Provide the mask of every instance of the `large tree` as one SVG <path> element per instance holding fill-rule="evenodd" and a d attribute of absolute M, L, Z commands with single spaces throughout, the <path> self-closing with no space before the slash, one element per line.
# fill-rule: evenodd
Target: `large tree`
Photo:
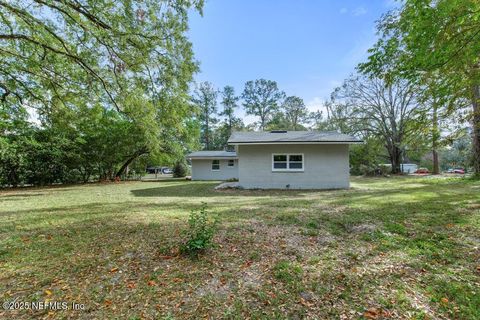
<path fill-rule="evenodd" d="M 194 92 L 192 99 L 193 102 L 197 108 L 200 122 L 201 126 L 201 141 L 204 149 L 209 150 L 212 146 L 213 139 L 212 134 L 214 126 L 218 121 L 218 118 L 216 118 L 217 110 L 217 100 L 218 92 L 210 82 L 201 82 L 197 87 Z"/>
<path fill-rule="evenodd" d="M 253 115 L 260 118 L 259 128 L 264 131 L 268 123 L 268 122 L 279 108 L 282 102 L 285 97 L 285 93 L 279 89 L 277 83 L 274 81 L 263 79 L 258 79 L 254 81 L 248 81 L 245 86 L 242 96 L 244 101 L 243 105 L 247 115 Z"/>
<path fill-rule="evenodd" d="M 116 143 L 125 145 L 112 149 L 118 162 L 111 167 L 119 176 L 137 156 L 154 152 L 170 152 L 181 153 L 186 145 L 178 137 L 191 137 L 189 119 L 192 115 L 188 97 L 189 85 L 193 75 L 198 69 L 186 32 L 188 28 L 188 13 L 193 7 L 200 11 L 204 0 L 164 0 L 76 1 L 32 0 L 0 1 L 0 105 L 2 116 L 0 127 L 8 126 L 15 121 L 15 115 L 33 108 L 40 119 L 42 128 L 52 134 L 61 135 L 62 130 L 57 130 L 58 114 L 65 116 L 71 111 L 73 118 L 89 116 L 81 111 L 99 107 L 118 114 L 104 117 L 116 125 L 121 122 L 134 131 L 136 135 L 119 135 Z M 70 122 L 77 134 L 82 131 L 78 122 Z M 109 152 L 106 144 L 100 144 L 101 150 L 89 150 L 93 152 Z M 13 130 L 9 129 L 9 141 L 16 141 Z M 40 133 L 35 135 L 42 141 L 48 141 Z M 104 130 L 105 135 L 113 137 L 109 130 Z M 87 131 L 96 136 L 98 131 Z"/>
<path fill-rule="evenodd" d="M 294 96 L 288 96 L 282 104 L 282 108 L 285 114 L 285 116 L 290 125 L 291 130 L 298 130 L 301 124 L 308 121 L 310 115 L 306 106 L 304 102 L 301 98 Z"/>
<path fill-rule="evenodd" d="M 240 119 L 235 116 L 235 110 L 238 108 L 239 104 L 240 97 L 236 96 L 234 88 L 231 86 L 225 86 L 221 94 L 222 96 L 222 101 L 223 109 L 219 115 L 226 117 L 226 123 L 227 135 L 230 136 L 232 132 L 232 130 L 239 121 Z"/>
<path fill-rule="evenodd" d="M 357 76 L 353 76 L 344 82 L 343 86 L 336 89 L 332 95 L 332 101 L 329 107 L 332 111 L 338 109 L 342 112 L 329 112 L 333 120 L 348 128 L 347 132 L 356 133 L 365 136 L 373 136 L 382 139 L 390 160 L 393 173 L 399 173 L 404 149 L 409 140 L 415 137 L 415 128 L 422 119 L 421 107 L 418 103 L 416 86 L 407 81 L 386 82 L 382 79 Z"/>
<path fill-rule="evenodd" d="M 443 81 L 435 83 L 436 97 L 441 96 L 453 102 L 449 104 L 452 110 L 460 105 L 454 102 L 459 99 L 469 99 L 471 108 L 468 117 L 472 124 L 472 136 L 474 155 L 474 169 L 476 174 L 480 176 L 480 61 L 479 57 L 480 47 L 480 2 L 476 0 L 406 0 L 399 9 L 386 14 L 381 20 L 378 26 L 378 30 L 381 37 L 371 50 L 368 62 L 360 66 L 362 71 L 389 79 L 397 77 L 410 79 L 426 84 L 430 81 L 432 73 L 440 76 Z"/>

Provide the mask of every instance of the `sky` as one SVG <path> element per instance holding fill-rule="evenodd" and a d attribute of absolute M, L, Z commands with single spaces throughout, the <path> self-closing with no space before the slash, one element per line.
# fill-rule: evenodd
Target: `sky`
<path fill-rule="evenodd" d="M 376 40 L 375 24 L 382 14 L 393 8 L 395 2 L 391 0 L 338 1 L 332 0 L 206 0 L 203 17 L 196 13 L 191 15 L 189 36 L 192 43 L 196 58 L 200 63 L 200 71 L 195 78 L 197 82 L 210 81 L 218 88 L 222 88 L 226 85 L 234 86 L 236 93 L 240 95 L 246 81 L 262 78 L 276 81 L 281 89 L 289 96 L 293 95 L 301 97 L 312 112 L 321 109 L 322 102 L 328 98 L 333 89 L 354 71 L 357 64 L 366 59 L 368 50 Z M 245 122 L 251 122 L 253 118 L 247 117 Z M 238 115 L 244 116 L 243 111 L 239 110 Z"/>

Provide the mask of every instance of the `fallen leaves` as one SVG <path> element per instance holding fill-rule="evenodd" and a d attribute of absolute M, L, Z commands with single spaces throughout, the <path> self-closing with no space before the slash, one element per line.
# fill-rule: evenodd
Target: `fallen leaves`
<path fill-rule="evenodd" d="M 241 269 L 244 269 L 250 267 L 252 265 L 253 261 L 249 260 L 247 260 L 241 267 Z"/>
<path fill-rule="evenodd" d="M 151 280 L 147 282 L 147 285 L 153 287 L 151 286 L 156 286 L 157 285 L 155 281 L 153 280 Z"/>
<path fill-rule="evenodd" d="M 380 308 L 372 307 L 371 307 L 364 312 L 363 316 L 367 319 L 380 319 L 389 318 L 391 317 L 391 313 L 387 310 L 384 310 Z"/>
<path fill-rule="evenodd" d="M 310 302 L 309 302 L 306 300 L 302 298 L 300 298 L 300 304 L 301 304 L 306 307 L 311 307 L 315 305 L 314 303 Z"/>
<path fill-rule="evenodd" d="M 364 317 L 368 319 L 377 319 L 379 315 L 379 311 L 375 308 L 369 308 L 368 310 L 364 312 Z"/>
<path fill-rule="evenodd" d="M 164 255 L 160 255 L 159 258 L 165 260 L 169 260 L 175 258 L 175 256 Z"/>

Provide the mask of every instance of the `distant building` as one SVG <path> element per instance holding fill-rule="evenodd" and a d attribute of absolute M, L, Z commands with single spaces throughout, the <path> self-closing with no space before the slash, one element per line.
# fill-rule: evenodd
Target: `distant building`
<path fill-rule="evenodd" d="M 400 164 L 400 168 L 401 172 L 406 174 L 413 173 L 418 169 L 418 165 L 417 164 L 409 163 L 403 163 L 405 164 Z M 391 168 L 391 164 L 381 164 L 380 166 Z"/>

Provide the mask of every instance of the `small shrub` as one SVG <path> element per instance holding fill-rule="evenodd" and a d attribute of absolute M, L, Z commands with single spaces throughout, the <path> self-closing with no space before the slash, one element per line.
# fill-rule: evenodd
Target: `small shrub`
<path fill-rule="evenodd" d="M 392 168 L 389 166 L 383 165 L 379 165 L 377 170 L 379 174 L 384 176 L 390 174 L 391 174 Z"/>
<path fill-rule="evenodd" d="M 218 221 L 215 216 L 212 218 L 208 213 L 206 204 L 204 202 L 200 209 L 191 211 L 188 222 L 188 228 L 186 231 L 186 239 L 180 248 L 180 251 L 185 254 L 192 256 L 197 256 L 213 245 L 213 237 L 217 228 Z"/>
<path fill-rule="evenodd" d="M 173 177 L 178 178 L 185 177 L 188 173 L 188 169 L 185 163 L 181 161 L 177 161 L 173 169 Z"/>
<path fill-rule="evenodd" d="M 359 166 L 359 172 L 365 176 L 375 176 L 375 168 L 370 166 L 364 165 L 363 164 Z"/>

